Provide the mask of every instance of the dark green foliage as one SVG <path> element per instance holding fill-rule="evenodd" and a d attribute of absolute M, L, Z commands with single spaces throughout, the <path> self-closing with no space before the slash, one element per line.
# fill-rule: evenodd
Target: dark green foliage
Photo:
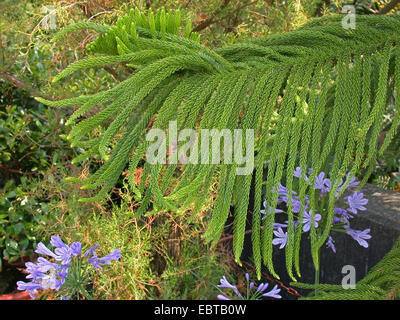
<path fill-rule="evenodd" d="M 1 259 L 6 258 L 10 262 L 24 256 L 31 255 L 33 247 L 36 242 L 35 226 L 42 224 L 46 220 L 48 213 L 47 204 L 37 197 L 32 196 L 36 178 L 38 178 L 48 169 L 61 162 L 69 161 L 73 155 L 71 149 L 65 148 L 65 142 L 53 133 L 63 128 L 63 124 L 59 124 L 60 118 L 54 115 L 54 111 L 28 97 L 24 92 L 5 83 L 0 82 L 0 190 L 0 268 L 1 266 Z"/>
<path fill-rule="evenodd" d="M 272 246 L 274 215 L 270 214 L 263 221 L 263 229 L 259 232 L 261 195 L 266 193 L 267 207 L 275 208 L 278 196 L 274 191 L 284 177 L 289 190 L 293 188 L 292 171 L 296 166 L 301 166 L 303 171 L 313 167 L 312 182 L 320 171 L 324 171 L 331 177 L 334 191 L 349 171 L 351 176 L 344 182 L 343 190 L 358 171 L 365 168 L 364 183 L 370 177 L 377 157 L 389 143 L 379 144 L 388 93 L 400 92 L 399 41 L 400 16 L 357 16 L 356 29 L 345 30 L 341 24 L 343 16 L 332 16 L 315 20 L 295 31 L 252 40 L 213 50 L 199 44 L 198 37 L 179 31 L 178 14 L 165 14 L 161 9 L 153 20 L 153 13 L 146 16 L 136 10 L 121 19 L 89 46 L 91 56 L 70 66 L 54 79 L 59 80 L 79 69 L 123 62 L 133 74 L 109 90 L 61 101 L 38 100 L 51 106 L 60 107 L 82 105 L 68 122 L 74 125 L 68 137 L 73 145 L 88 146 L 87 153 L 79 159 L 99 154 L 107 161 L 88 178 L 71 180 L 83 183 L 83 189 L 95 189 L 98 195 L 81 201 L 102 201 L 129 163 L 129 175 L 133 175 L 137 167 L 141 166 L 149 142 L 145 141 L 145 134 L 149 127 L 165 130 L 171 120 L 178 120 L 178 128 L 254 129 L 256 134 L 255 181 L 256 190 L 253 219 L 254 232 L 252 238 L 256 265 L 259 273 L 262 259 L 273 275 Z M 247 216 L 251 177 L 235 175 L 236 165 L 185 165 L 181 167 L 145 164 L 140 184 L 141 206 L 137 214 L 143 214 L 152 202 L 159 208 L 178 211 L 190 208 L 209 193 L 211 177 L 218 178 L 217 196 L 209 228 L 205 235 L 207 240 L 214 243 L 219 239 L 232 205 L 234 206 L 234 250 L 236 261 L 240 262 Z M 318 250 L 325 243 L 330 231 L 335 195 L 331 192 L 328 210 L 322 221 L 322 235 L 316 235 L 315 226 L 311 230 L 311 242 L 314 264 L 318 268 Z M 300 237 L 289 227 L 289 243 L 286 247 L 288 273 L 293 276 L 293 267 L 300 277 L 298 262 Z M 305 194 L 311 199 L 311 208 L 315 212 L 315 200 L 313 188 L 300 178 L 300 196 L 304 205 Z M 99 126 L 107 128 L 99 138 L 92 140 L 87 135 Z M 181 178 L 178 185 L 170 185 L 168 181 L 172 173 Z M 390 141 L 399 124 L 394 121 L 386 138 Z M 396 98 L 394 113 L 398 118 L 400 101 Z M 262 171 L 267 163 L 268 175 L 264 182 Z M 132 190 L 138 190 L 130 178 Z M 289 220 L 293 218 L 289 203 Z M 86 115 L 86 119 L 77 122 L 78 118 Z"/>
<path fill-rule="evenodd" d="M 46 202 L 41 202 L 29 192 L 35 187 L 27 178 L 23 178 L 20 184 L 15 185 L 13 180 L 9 180 L 8 183 L 0 188 L 0 270 L 2 266 L 2 259 L 7 259 L 8 262 L 13 262 L 19 258 L 33 255 L 33 249 L 40 239 L 37 238 L 36 232 L 36 228 L 46 222 L 49 214 L 48 206 Z"/>
<path fill-rule="evenodd" d="M 5 83 L 0 82 L 0 165 L 2 172 L 0 180 L 0 185 L 6 181 L 12 179 L 19 180 L 20 175 L 38 175 L 53 164 L 57 163 L 72 156 L 71 150 L 63 150 L 59 147 L 65 144 L 57 135 L 49 135 L 55 130 L 59 131 L 64 128 L 64 124 L 59 122 L 62 118 L 57 116 L 54 109 L 49 110 L 47 107 L 33 100 L 22 91 L 15 88 Z"/>

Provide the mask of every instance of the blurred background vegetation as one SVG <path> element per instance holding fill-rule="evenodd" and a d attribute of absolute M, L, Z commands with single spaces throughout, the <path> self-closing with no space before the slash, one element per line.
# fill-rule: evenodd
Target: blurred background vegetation
<path fill-rule="evenodd" d="M 215 286 L 224 273 L 229 278 L 240 271 L 233 262 L 229 241 L 223 241 L 212 251 L 202 242 L 201 235 L 206 227 L 213 194 L 206 201 L 201 212 L 188 225 L 185 221 L 189 213 L 173 214 L 155 209 L 139 220 L 134 217 L 136 205 L 122 178 L 106 205 L 77 203 L 83 191 L 73 184 L 64 181 L 65 177 L 78 174 L 82 169 L 71 164 L 71 160 L 80 150 L 70 147 L 63 137 L 69 130 L 63 124 L 73 110 L 67 109 L 50 109 L 32 99 L 37 96 L 61 99 L 94 92 L 110 87 L 121 78 L 121 70 L 107 68 L 76 72 L 67 81 L 51 84 L 52 78 L 69 64 L 84 56 L 86 45 L 95 39 L 95 34 L 88 31 L 78 31 L 70 34 L 61 42 L 54 43 L 49 41 L 57 31 L 74 22 L 88 21 L 113 24 L 119 16 L 136 6 L 143 10 L 151 8 L 155 10 L 163 6 L 168 10 L 180 8 L 182 15 L 193 19 L 193 30 L 201 34 L 201 42 L 210 47 L 221 46 L 250 38 L 288 31 L 294 29 L 315 17 L 341 12 L 344 4 L 355 4 L 358 14 L 380 14 L 397 11 L 400 1 L 369 1 L 289 0 L 285 1 L 271 0 L 141 0 L 137 1 L 109 0 L 71 0 L 59 1 L 37 0 L 1 0 L 0 5 L 0 252 L 0 293 L 15 290 L 15 278 L 10 278 L 10 271 L 23 266 L 23 262 L 34 257 L 32 250 L 39 241 L 47 241 L 52 234 L 59 234 L 68 241 L 82 241 L 92 245 L 99 242 L 105 250 L 120 248 L 123 252 L 123 259 L 112 266 L 107 274 L 99 274 L 94 290 L 97 297 L 110 299 L 210 299 L 216 297 L 218 290 Z M 399 161 L 400 157 L 400 134 L 397 134 L 389 149 L 379 161 L 370 182 L 385 188 L 400 191 Z M 83 175 L 99 163 L 84 163 Z M 55 15 L 55 24 L 53 29 L 49 17 Z M 387 124 L 392 120 L 388 115 Z"/>

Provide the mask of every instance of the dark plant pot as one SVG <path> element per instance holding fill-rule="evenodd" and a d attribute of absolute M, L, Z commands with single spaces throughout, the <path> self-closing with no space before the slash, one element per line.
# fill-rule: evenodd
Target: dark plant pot
<path fill-rule="evenodd" d="M 32 299 L 27 291 L 23 291 L 15 293 L 7 294 L 0 295 L 0 300 L 32 300 Z"/>

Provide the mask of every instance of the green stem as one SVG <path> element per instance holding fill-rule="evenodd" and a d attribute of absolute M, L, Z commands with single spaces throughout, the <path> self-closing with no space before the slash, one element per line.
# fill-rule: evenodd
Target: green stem
<path fill-rule="evenodd" d="M 319 292 L 318 288 L 319 282 L 320 273 L 319 269 L 315 269 L 315 288 L 314 292 L 315 296 L 318 296 Z"/>
<path fill-rule="evenodd" d="M 319 287 L 318 289 L 320 278 L 320 253 L 321 251 L 319 247 L 318 252 L 318 265 L 315 269 L 315 278 L 314 285 L 315 283 L 314 295 L 317 296 L 319 295 Z"/>

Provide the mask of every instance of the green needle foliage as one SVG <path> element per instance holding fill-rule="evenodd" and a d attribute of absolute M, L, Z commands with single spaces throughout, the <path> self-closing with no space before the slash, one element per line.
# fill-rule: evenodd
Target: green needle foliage
<path fill-rule="evenodd" d="M 297 287 L 307 289 L 318 289 L 318 294 L 309 296 L 303 299 L 310 300 L 391 300 L 400 298 L 400 237 L 391 250 L 384 257 L 380 262 L 373 267 L 363 279 L 357 282 L 354 289 L 345 289 L 340 285 L 324 284 L 314 285 L 316 284 L 293 283 L 291 284 Z"/>
<path fill-rule="evenodd" d="M 311 182 L 321 170 L 333 178 L 332 190 L 336 190 L 342 178 L 346 181 L 341 190 L 345 190 L 352 177 L 361 170 L 365 171 L 364 184 L 373 170 L 376 159 L 388 145 L 399 125 L 399 96 L 395 100 L 395 118 L 383 143 L 379 144 L 386 110 L 390 96 L 400 94 L 399 16 L 357 16 L 355 29 L 343 29 L 341 15 L 316 19 L 295 31 L 251 40 L 213 50 L 201 45 L 197 34 L 191 32 L 190 22 L 182 28 L 179 11 L 166 13 L 163 9 L 154 14 L 150 10 L 147 15 L 135 9 L 112 26 L 85 24 L 72 26 L 60 33 L 85 27 L 95 30 L 100 34 L 97 39 L 87 47 L 89 56 L 69 66 L 53 80 L 59 80 L 78 70 L 116 64 L 124 65 L 131 75 L 109 90 L 59 101 L 37 100 L 53 107 L 81 106 L 67 122 L 73 125 L 68 137 L 72 145 L 87 149 L 74 162 L 99 155 L 105 160 L 104 164 L 88 178 L 72 180 L 83 184 L 82 189 L 96 189 L 96 196 L 80 201 L 102 201 L 128 166 L 131 186 L 141 204 L 136 216 L 145 213 L 151 204 L 169 210 L 193 209 L 195 213 L 202 200 L 209 195 L 211 181 L 217 178 L 219 182 L 213 213 L 205 238 L 214 244 L 219 239 L 232 206 L 234 207 L 234 254 L 239 264 L 243 247 L 252 181 L 255 187 L 252 220 L 253 231 L 252 236 L 254 260 L 260 276 L 262 261 L 275 276 L 272 258 L 272 247 L 274 214 L 270 214 L 261 222 L 260 207 L 265 194 L 268 207 L 276 208 L 278 195 L 276 189 L 283 178 L 290 194 L 293 187 L 293 169 L 298 165 L 304 171 L 312 166 Z M 212 129 L 254 129 L 256 140 L 255 168 L 253 176 L 236 176 L 236 164 L 202 165 L 151 165 L 143 161 L 149 142 L 144 139 L 149 127 L 166 130 L 171 120 L 176 120 L 179 128 Z M 331 192 L 328 209 L 322 221 L 322 234 L 318 236 L 312 223 L 311 242 L 314 264 L 318 270 L 318 251 L 329 235 L 333 214 L 335 195 Z M 301 229 L 288 228 L 288 243 L 286 247 L 286 263 L 289 274 L 294 279 L 294 269 L 300 277 L 299 260 Z M 298 221 L 303 220 L 305 196 L 309 196 L 312 211 L 316 201 L 313 187 L 300 178 L 299 195 L 303 206 Z M 100 126 L 106 127 L 100 137 L 92 140 L 87 136 Z M 138 166 L 143 168 L 139 187 L 135 185 L 133 175 Z M 170 185 L 171 175 L 179 176 L 179 185 Z M 289 204 L 289 220 L 294 221 L 293 206 Z"/>

